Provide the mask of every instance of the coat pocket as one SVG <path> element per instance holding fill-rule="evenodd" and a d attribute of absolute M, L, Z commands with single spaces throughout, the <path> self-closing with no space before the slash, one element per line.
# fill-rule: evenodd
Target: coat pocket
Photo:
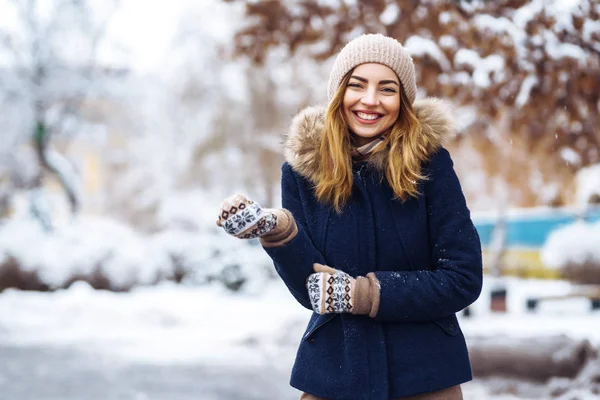
<path fill-rule="evenodd" d="M 303 341 L 310 340 L 313 335 L 317 330 L 337 316 L 338 315 L 334 313 L 324 314 L 318 314 L 314 313 L 302 339 Z"/>
<path fill-rule="evenodd" d="M 436 324 L 450 336 L 455 336 L 459 334 L 460 330 L 456 315 L 440 318 L 433 321 Z"/>

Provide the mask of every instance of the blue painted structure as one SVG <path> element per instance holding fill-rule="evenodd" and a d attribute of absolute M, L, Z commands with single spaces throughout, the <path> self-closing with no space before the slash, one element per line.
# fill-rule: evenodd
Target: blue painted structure
<path fill-rule="evenodd" d="M 544 244 L 547 238 L 552 231 L 565 225 L 570 224 L 578 220 L 583 220 L 587 222 L 595 222 L 600 221 L 600 206 L 593 206 L 584 211 L 571 208 L 548 208 L 525 210 L 520 210 L 516 213 L 512 212 L 508 212 L 506 218 L 506 244 L 508 248 L 523 248 L 540 249 Z M 474 212 L 473 220 L 480 237 L 481 241 L 483 247 L 488 247 L 498 218 L 487 216 L 479 216 Z"/>

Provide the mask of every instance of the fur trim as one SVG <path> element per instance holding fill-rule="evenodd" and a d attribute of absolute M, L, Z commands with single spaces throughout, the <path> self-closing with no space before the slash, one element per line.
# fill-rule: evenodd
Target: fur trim
<path fill-rule="evenodd" d="M 320 147 L 322 133 L 324 129 L 326 108 L 317 106 L 306 108 L 296 115 L 293 120 L 289 131 L 284 140 L 284 151 L 285 159 L 297 173 L 314 183 L 317 171 L 318 154 Z M 420 120 L 427 145 L 429 158 L 441 147 L 444 137 L 454 134 L 455 124 L 450 105 L 441 99 L 433 98 L 427 98 L 420 100 L 416 100 L 412 106 L 416 117 Z M 382 171 L 387 163 L 388 151 L 381 151 L 376 154 L 368 161 Z"/>
<path fill-rule="evenodd" d="M 296 172 L 313 182 L 317 171 L 318 153 L 320 148 L 322 133 L 325 126 L 325 107 L 307 107 L 294 117 L 288 134 L 284 140 L 284 155 L 286 160 Z"/>
<path fill-rule="evenodd" d="M 413 110 L 416 116 L 420 121 L 423 127 L 424 133 L 429 136 L 436 137 L 437 141 L 435 151 L 440 146 L 444 138 L 455 134 L 455 120 L 453 115 L 453 111 L 450 104 L 446 101 L 436 98 L 431 97 L 416 101 L 413 105 Z"/>

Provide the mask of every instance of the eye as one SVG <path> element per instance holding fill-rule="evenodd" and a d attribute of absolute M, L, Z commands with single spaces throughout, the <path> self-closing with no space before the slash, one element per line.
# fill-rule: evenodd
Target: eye
<path fill-rule="evenodd" d="M 394 88 L 388 87 L 387 88 L 383 88 L 382 91 L 390 93 L 397 93 L 397 92 Z"/>
<path fill-rule="evenodd" d="M 362 85 L 358 83 L 348 83 L 347 87 L 363 88 L 362 87 Z"/>

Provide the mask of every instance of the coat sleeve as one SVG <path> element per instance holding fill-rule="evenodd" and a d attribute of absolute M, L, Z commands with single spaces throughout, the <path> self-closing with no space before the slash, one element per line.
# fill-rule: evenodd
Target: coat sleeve
<path fill-rule="evenodd" d="M 308 233 L 306 216 L 305 216 L 299 189 L 297 179 L 290 166 L 287 162 L 282 165 L 282 179 L 281 183 L 282 197 L 282 207 L 291 212 L 298 227 L 298 233 L 291 241 L 281 246 L 264 248 L 267 253 L 272 259 L 277 272 L 298 302 L 305 307 L 312 310 L 306 287 L 306 281 L 309 275 L 313 273 L 313 263 L 326 264 L 324 258 L 315 247 Z"/>
<path fill-rule="evenodd" d="M 415 271 L 378 271 L 374 273 L 380 283 L 380 293 L 379 308 L 375 319 L 383 321 L 418 321 L 431 320 L 452 315 L 468 306 L 478 298 L 482 288 L 482 263 L 481 246 L 478 234 L 472 222 L 459 181 L 455 173 L 450 154 L 442 147 L 432 158 L 426 170 L 430 178 L 423 184 L 427 211 L 428 232 L 430 248 L 430 264 Z"/>

